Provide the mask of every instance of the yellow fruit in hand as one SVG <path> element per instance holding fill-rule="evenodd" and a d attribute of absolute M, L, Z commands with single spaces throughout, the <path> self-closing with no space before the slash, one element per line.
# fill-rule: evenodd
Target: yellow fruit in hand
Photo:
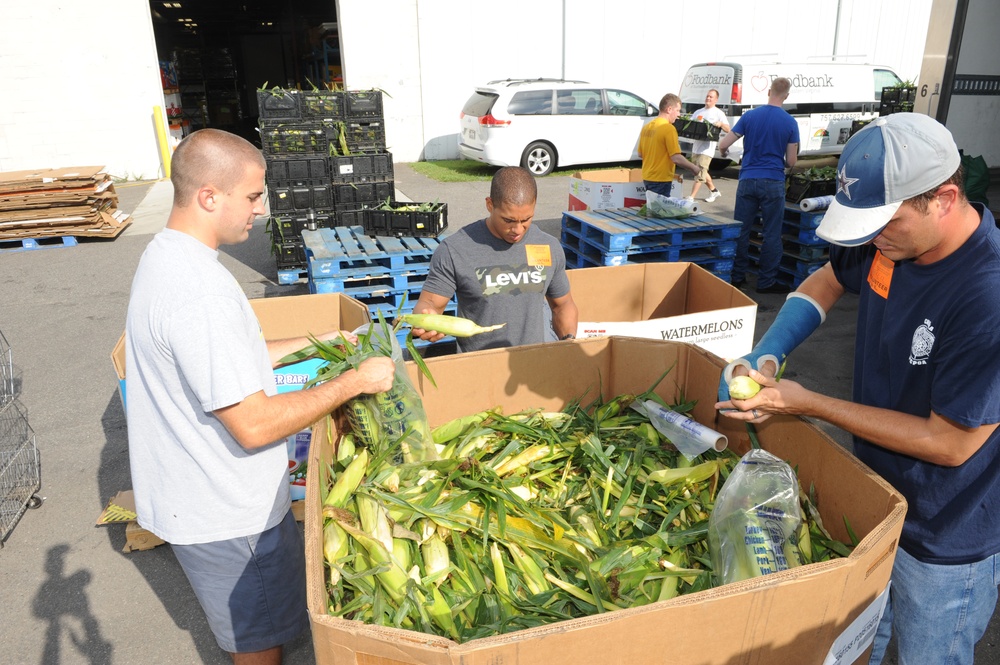
<path fill-rule="evenodd" d="M 735 399 L 748 399 L 754 396 L 760 391 L 761 387 L 757 382 L 748 376 L 737 376 L 729 384 L 729 388 L 730 396 Z"/>

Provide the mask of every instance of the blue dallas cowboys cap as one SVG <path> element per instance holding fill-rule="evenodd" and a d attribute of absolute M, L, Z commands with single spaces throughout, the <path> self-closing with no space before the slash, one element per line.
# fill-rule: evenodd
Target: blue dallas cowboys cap
<path fill-rule="evenodd" d="M 838 162 L 836 196 L 816 231 L 817 236 L 834 244 L 845 246 L 857 246 L 873 240 L 889 222 L 904 201 L 933 189 L 948 180 L 959 168 L 961 161 L 959 151 L 949 130 L 931 117 L 916 113 L 897 113 L 877 118 L 863 128 L 848 141 Z"/>

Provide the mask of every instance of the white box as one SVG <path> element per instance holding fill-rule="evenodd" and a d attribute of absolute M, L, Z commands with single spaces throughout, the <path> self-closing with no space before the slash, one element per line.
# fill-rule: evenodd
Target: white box
<path fill-rule="evenodd" d="M 640 168 L 631 169 L 619 168 L 613 169 L 573 173 L 571 178 L 568 207 L 570 211 L 580 210 L 631 207 L 640 207 L 646 203 L 645 188 Z M 675 198 L 683 198 L 683 184 L 675 179 L 671 191 L 671 196 Z"/>

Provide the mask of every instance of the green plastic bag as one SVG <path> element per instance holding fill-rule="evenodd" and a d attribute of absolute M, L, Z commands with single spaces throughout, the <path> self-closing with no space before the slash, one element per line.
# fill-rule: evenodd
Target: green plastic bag
<path fill-rule="evenodd" d="M 982 203 L 988 207 L 990 203 L 986 195 L 990 185 L 989 169 L 985 160 L 982 156 L 971 157 L 961 152 L 961 163 L 965 173 L 964 187 L 966 195 L 969 200 Z"/>

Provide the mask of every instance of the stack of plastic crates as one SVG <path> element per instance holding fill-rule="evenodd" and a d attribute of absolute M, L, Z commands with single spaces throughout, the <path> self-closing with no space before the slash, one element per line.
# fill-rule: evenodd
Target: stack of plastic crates
<path fill-rule="evenodd" d="M 364 212 L 381 204 L 394 201 L 395 192 L 392 156 L 387 150 L 381 91 L 298 90 L 276 88 L 257 92 L 262 152 L 267 162 L 266 180 L 271 218 L 268 223 L 279 283 L 290 284 L 306 278 L 307 260 L 301 234 L 304 229 L 346 227 L 364 224 Z"/>
<path fill-rule="evenodd" d="M 40 462 L 34 434 L 22 409 L 16 400 L 11 349 L 1 331 L 0 334 L 0 548 L 6 540 L 27 508 L 38 508 L 43 500 L 35 493 L 40 489 Z"/>

